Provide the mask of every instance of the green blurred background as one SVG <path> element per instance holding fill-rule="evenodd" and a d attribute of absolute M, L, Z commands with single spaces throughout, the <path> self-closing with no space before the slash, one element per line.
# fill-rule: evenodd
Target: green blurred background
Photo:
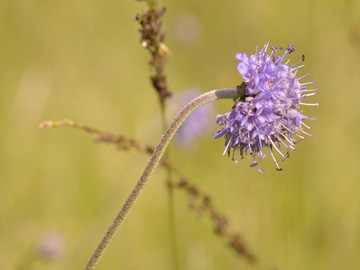
<path fill-rule="evenodd" d="M 310 123 L 314 137 L 306 139 L 283 165 L 284 172 L 276 172 L 270 157 L 264 163 L 265 175 L 249 167 L 249 161 L 245 160 L 236 164 L 221 155 L 224 149 L 222 140 L 213 141 L 212 135 L 218 128 L 214 121 L 209 133 L 190 147 L 171 146 L 171 157 L 174 163 L 192 182 L 212 197 L 217 209 L 228 217 L 230 230 L 242 233 L 250 248 L 258 257 L 261 266 L 252 266 L 236 255 L 226 241 L 213 233 L 213 223 L 205 216 L 201 217 L 188 209 L 189 197 L 182 191 L 175 191 L 175 217 L 180 269 L 360 269 L 360 170 L 359 159 L 360 91 L 360 1 L 304 1 L 266 0 L 190 1 L 163 0 L 159 3 L 167 7 L 163 28 L 167 32 L 166 43 L 170 50 L 166 69 L 170 90 L 177 94 L 194 85 L 204 91 L 218 88 L 233 87 L 241 83 L 234 54 L 238 52 L 254 53 L 255 46 L 270 41 L 272 45 L 285 46 L 289 43 L 295 44 L 298 51 L 290 58 L 295 61 L 305 54 L 306 60 L 302 73 L 310 72 L 309 80 L 316 80 L 319 94 L 308 101 L 320 102 L 320 107 L 306 107 L 304 113 L 318 118 Z M 135 14 L 146 9 L 146 4 L 134 1 L 60 1 L 2 0 L 0 7 L 0 157 L 0 269 L 82 269 L 141 174 L 149 157 L 144 154 L 118 151 L 113 145 L 92 144 L 93 137 L 77 130 L 66 128 L 40 130 L 36 127 L 41 121 L 67 118 L 135 138 L 144 143 L 155 145 L 161 136 L 161 120 L 158 99 L 149 82 L 148 52 L 141 46 Z M 160 168 L 154 175 L 142 196 L 98 265 L 98 269 L 174 269 L 170 248 L 168 217 L 168 201 L 165 183 L 166 172 Z M 50 233 L 59 247 L 59 254 L 46 258 L 37 254 L 40 245 Z M 215 115 L 229 111 L 232 101 L 215 101 Z"/>

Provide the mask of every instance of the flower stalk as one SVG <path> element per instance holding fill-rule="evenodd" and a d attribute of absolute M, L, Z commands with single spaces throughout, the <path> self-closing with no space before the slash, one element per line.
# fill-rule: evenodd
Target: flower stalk
<path fill-rule="evenodd" d="M 114 236 L 131 210 L 138 198 L 141 194 L 156 168 L 167 147 L 167 146 L 176 132 L 188 116 L 195 110 L 206 103 L 220 99 L 236 99 L 239 95 L 239 91 L 235 88 L 230 88 L 228 89 L 222 89 L 210 91 L 199 96 L 187 104 L 178 114 L 163 135 L 143 173 L 129 196 L 102 239 L 84 269 L 87 270 L 94 269 Z"/>

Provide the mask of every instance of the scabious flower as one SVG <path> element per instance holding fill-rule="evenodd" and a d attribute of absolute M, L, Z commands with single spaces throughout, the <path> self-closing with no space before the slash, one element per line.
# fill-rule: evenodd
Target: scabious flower
<path fill-rule="evenodd" d="M 264 149 L 268 148 L 278 170 L 282 170 L 279 166 L 274 154 L 274 148 L 281 156 L 284 161 L 289 155 L 289 149 L 295 150 L 295 144 L 304 139 L 304 135 L 313 136 L 303 130 L 311 128 L 303 122 L 307 119 L 315 120 L 315 118 L 303 115 L 303 111 L 298 108 L 302 105 L 317 106 L 319 104 L 303 103 L 302 99 L 316 94 L 317 89 L 308 89 L 307 86 L 316 82 L 299 83 L 299 81 L 310 74 L 308 73 L 301 77 L 297 77 L 298 71 L 303 65 L 297 65 L 306 58 L 303 54 L 301 61 L 289 66 L 289 61 L 283 63 L 287 55 L 295 51 L 295 46 L 289 45 L 282 56 L 277 56 L 278 51 L 285 49 L 271 46 L 272 53 L 268 56 L 266 52 L 270 43 L 266 43 L 259 53 L 257 46 L 255 55 L 248 57 L 246 53 L 238 53 L 234 56 L 240 61 L 237 67 L 244 80 L 241 86 L 238 86 L 239 96 L 231 111 L 223 115 L 217 115 L 217 123 L 221 126 L 226 125 L 214 134 L 215 139 L 225 136 L 225 153 L 233 150 L 232 158 L 237 164 L 239 155 L 243 158 L 245 154 L 253 157 L 252 167 L 259 165 L 258 171 L 264 173 L 260 163 L 266 156 Z"/>

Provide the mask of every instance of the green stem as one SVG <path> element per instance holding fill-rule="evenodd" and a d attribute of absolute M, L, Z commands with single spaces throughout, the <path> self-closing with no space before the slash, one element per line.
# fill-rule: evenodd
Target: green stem
<path fill-rule="evenodd" d="M 136 185 L 124 204 L 111 225 L 86 265 L 84 270 L 94 269 L 114 236 L 122 224 L 138 198 L 140 196 L 148 181 L 151 177 L 172 138 L 181 125 L 185 120 L 194 110 L 207 103 L 219 99 L 233 99 L 238 97 L 238 89 L 231 89 L 226 89 L 214 90 L 201 95 L 190 102 L 180 111 L 163 135 L 143 173 L 138 181 Z"/>

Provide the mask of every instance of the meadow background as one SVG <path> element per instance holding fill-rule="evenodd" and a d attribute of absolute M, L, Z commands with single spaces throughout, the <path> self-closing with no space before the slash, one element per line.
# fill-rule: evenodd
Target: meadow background
<path fill-rule="evenodd" d="M 184 191 L 174 191 L 176 231 L 181 269 L 360 269 L 360 188 L 359 141 L 360 109 L 360 1 L 296 1 L 274 0 L 183 1 L 161 0 L 159 4 L 167 7 L 163 28 L 168 33 L 165 42 L 170 50 L 166 72 L 170 89 L 175 95 L 193 87 L 206 91 L 219 88 L 234 87 L 241 83 L 234 54 L 238 52 L 254 53 L 255 46 L 270 41 L 271 45 L 285 46 L 289 43 L 295 44 L 297 51 L 291 57 L 293 62 L 306 55 L 304 72 L 310 72 L 309 80 L 315 80 L 320 93 L 309 101 L 319 102 L 321 107 L 304 107 L 305 113 L 318 118 L 310 123 L 315 138 L 306 138 L 286 162 L 280 162 L 285 171 L 277 172 L 270 156 L 264 163 L 265 175 L 249 167 L 250 161 L 244 160 L 237 165 L 221 155 L 224 149 L 223 140 L 212 140 L 212 133 L 219 129 L 215 122 L 215 115 L 231 110 L 232 100 L 215 101 L 212 128 L 202 139 L 185 148 L 172 143 L 170 155 L 173 162 L 193 183 L 210 195 L 217 209 L 229 218 L 229 229 L 242 234 L 251 250 L 257 255 L 261 266 L 251 265 L 235 254 L 226 241 L 213 233 L 213 223 L 205 216 L 200 216 L 188 209 L 189 198 Z M 146 9 L 145 3 L 133 1 L 66 1 L 2 0 L 0 7 L 0 269 L 82 269 L 143 171 L 149 157 L 142 153 L 118 151 L 113 145 L 94 144 L 92 135 L 66 127 L 39 131 L 38 124 L 45 120 L 59 120 L 67 118 L 134 138 L 146 144 L 156 145 L 161 135 L 161 120 L 158 98 L 149 81 L 151 71 L 148 65 L 149 55 L 140 44 L 139 25 L 134 19 L 136 14 Z M 166 171 L 158 169 L 99 264 L 97 269 L 175 269 L 170 252 Z M 39 244 L 48 233 L 58 236 L 59 254 L 51 258 L 38 255 Z"/>

